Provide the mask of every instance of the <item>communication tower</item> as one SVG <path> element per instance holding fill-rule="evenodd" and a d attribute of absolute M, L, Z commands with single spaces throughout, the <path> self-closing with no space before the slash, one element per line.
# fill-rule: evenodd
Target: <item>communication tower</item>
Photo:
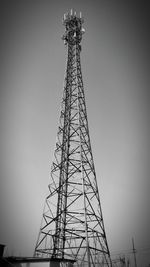
<path fill-rule="evenodd" d="M 75 12 L 71 11 L 71 13 L 64 15 L 63 22 L 65 29 L 63 37 L 64 42 L 67 47 L 67 53 L 68 51 L 66 74 L 62 102 L 59 126 L 54 154 L 54 160 L 52 163 L 49 187 L 49 192 L 46 198 L 41 225 L 34 255 L 36 257 L 49 257 L 55 261 L 70 266 L 74 261 L 74 266 L 90 267 L 111 266 L 111 261 L 104 225 L 96 176 L 89 133 L 88 123 L 85 100 L 80 60 L 81 46 L 81 41 L 84 30 L 82 26 L 83 22 L 82 16 L 77 16 Z"/>

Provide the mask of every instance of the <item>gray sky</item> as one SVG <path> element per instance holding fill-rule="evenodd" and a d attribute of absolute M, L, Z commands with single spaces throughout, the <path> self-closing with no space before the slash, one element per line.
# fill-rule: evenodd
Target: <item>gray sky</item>
<path fill-rule="evenodd" d="M 95 0 L 88 1 L 78 0 L 51 1 L 45 0 L 15 0 L 11 1 L 6 0 L 0 2 L 0 58 L 0 196 L 0 243 L 7 244 L 7 254 L 32 256 L 40 225 L 44 201 L 46 195 L 54 149 L 58 124 L 66 63 L 66 49 L 61 38 L 64 32 L 62 21 L 63 14 L 74 8 L 77 12 L 81 11 L 85 19 L 84 26 L 86 31 L 83 37 L 82 44 L 81 61 L 92 147 L 95 164 L 107 237 L 110 250 L 112 254 L 119 253 L 125 254 L 132 262 L 133 254 L 128 254 L 132 248 L 132 237 L 134 237 L 135 245 L 138 251 L 137 255 L 138 267 L 150 262 L 149 250 L 143 250 L 150 247 L 150 224 L 149 193 L 150 188 L 149 145 L 149 56 L 150 39 L 149 34 L 149 19 L 150 9 L 147 1 Z"/>

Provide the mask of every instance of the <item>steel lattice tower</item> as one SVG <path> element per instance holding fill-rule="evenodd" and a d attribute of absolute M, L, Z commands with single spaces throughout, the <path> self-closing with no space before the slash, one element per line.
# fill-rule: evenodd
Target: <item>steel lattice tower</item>
<path fill-rule="evenodd" d="M 66 44 L 68 51 L 67 65 L 60 119 L 54 155 L 54 160 L 52 164 L 48 196 L 46 198 L 41 227 L 35 249 L 35 256 L 49 257 L 63 262 L 65 260 L 75 260 L 74 266 L 86 266 L 90 267 L 107 266 L 111 266 L 111 260 L 105 232 L 97 183 L 91 147 L 88 124 L 85 100 L 80 59 L 81 46 L 80 44 L 84 31 L 82 27 L 83 21 L 81 14 L 77 18 L 76 13 L 72 12 L 64 16 L 63 23 L 65 26 L 65 33 L 63 36 L 64 43 Z"/>

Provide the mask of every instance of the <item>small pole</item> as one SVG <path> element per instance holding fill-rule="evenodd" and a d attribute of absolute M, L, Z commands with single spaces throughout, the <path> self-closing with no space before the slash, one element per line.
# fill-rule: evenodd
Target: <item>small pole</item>
<path fill-rule="evenodd" d="M 134 239 L 132 238 L 133 251 L 134 259 L 135 267 L 137 267 L 136 254 L 136 250 L 134 246 Z"/>
<path fill-rule="evenodd" d="M 130 266 L 130 262 L 128 258 L 127 263 L 127 267 L 129 267 Z"/>

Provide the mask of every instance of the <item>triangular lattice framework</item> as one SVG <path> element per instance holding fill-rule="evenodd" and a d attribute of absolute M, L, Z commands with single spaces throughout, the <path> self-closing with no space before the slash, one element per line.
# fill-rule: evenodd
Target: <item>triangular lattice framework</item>
<path fill-rule="evenodd" d="M 64 23 L 66 30 L 63 38 L 68 48 L 68 54 L 66 75 L 65 82 L 59 127 L 57 137 L 56 146 L 54 154 L 54 160 L 52 164 L 49 188 L 49 193 L 46 199 L 42 222 L 35 250 L 35 256 L 39 256 L 50 257 L 54 259 L 62 259 L 75 260 L 77 266 L 91 266 L 96 267 L 105 265 L 110 266 L 111 262 L 104 226 L 96 177 L 91 147 L 88 124 L 85 100 L 80 61 L 80 56 L 81 48 L 80 44 L 82 37 L 83 31 L 82 27 L 83 19 L 78 17 L 72 13 L 64 17 Z"/>

